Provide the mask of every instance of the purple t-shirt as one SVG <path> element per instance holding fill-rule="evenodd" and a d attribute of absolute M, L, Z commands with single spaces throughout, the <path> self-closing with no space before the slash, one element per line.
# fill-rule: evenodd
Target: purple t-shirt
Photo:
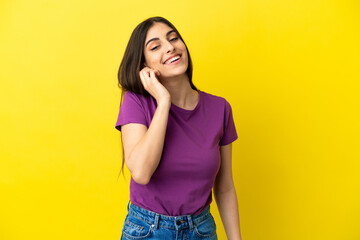
<path fill-rule="evenodd" d="M 172 104 L 169 111 L 168 122 L 163 150 L 159 165 L 153 174 L 148 184 L 144 185 L 138 184 L 131 178 L 130 185 L 130 199 L 132 203 L 148 210 L 162 214 L 172 216 L 199 214 L 212 202 L 212 188 L 220 166 L 220 151 L 219 146 L 230 144 L 238 138 L 233 119 L 231 106 L 224 98 L 206 93 L 198 89 L 199 99 L 197 106 L 192 110 L 187 110 Z M 129 123 L 139 123 L 149 127 L 157 106 L 156 99 L 151 96 L 147 97 L 128 91 L 124 95 L 115 128 L 121 132 L 121 125 Z"/>

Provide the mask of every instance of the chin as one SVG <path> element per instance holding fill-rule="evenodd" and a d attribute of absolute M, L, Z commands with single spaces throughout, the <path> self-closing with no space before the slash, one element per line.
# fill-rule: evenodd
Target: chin
<path fill-rule="evenodd" d="M 182 69 L 178 68 L 180 69 L 174 69 L 173 71 L 169 71 L 165 72 L 167 73 L 166 75 L 164 74 L 165 77 L 172 77 L 181 75 L 186 74 L 187 68 L 180 68 Z"/>
<path fill-rule="evenodd" d="M 176 72 L 174 71 L 179 72 L 186 72 L 187 68 L 188 68 L 188 64 L 186 63 L 187 64 L 182 64 L 173 68 L 174 69 L 166 69 L 170 71 L 168 72 Z"/>

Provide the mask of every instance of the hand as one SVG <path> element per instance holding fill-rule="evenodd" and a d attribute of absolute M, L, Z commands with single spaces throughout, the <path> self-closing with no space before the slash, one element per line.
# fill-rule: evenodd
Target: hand
<path fill-rule="evenodd" d="M 144 86 L 145 90 L 149 92 L 156 100 L 158 104 L 163 102 L 169 104 L 170 106 L 171 100 L 170 94 L 168 91 L 160 82 L 157 78 L 156 76 L 160 76 L 160 72 L 159 70 L 155 70 L 148 67 L 144 67 L 139 73 L 142 84 Z"/>

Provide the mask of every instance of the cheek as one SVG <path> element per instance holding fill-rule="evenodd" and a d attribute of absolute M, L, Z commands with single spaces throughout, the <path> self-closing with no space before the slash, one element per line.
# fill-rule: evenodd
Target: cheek
<path fill-rule="evenodd" d="M 160 62 L 161 64 L 161 55 L 158 53 L 154 53 L 149 56 L 150 62 L 154 63 L 155 64 L 159 63 Z"/>
<path fill-rule="evenodd" d="M 161 63 L 161 57 L 157 54 L 146 54 L 145 56 L 145 60 L 150 66 L 151 67 L 152 65 L 156 65 L 160 63 Z"/>

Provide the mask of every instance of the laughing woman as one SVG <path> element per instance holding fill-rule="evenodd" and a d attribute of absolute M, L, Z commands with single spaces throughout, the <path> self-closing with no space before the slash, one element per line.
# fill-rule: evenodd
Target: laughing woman
<path fill-rule="evenodd" d="M 192 83 L 192 63 L 188 49 L 178 30 L 167 20 L 161 17 L 152 17 L 140 23 L 134 30 L 129 41 L 118 72 L 119 85 L 122 89 L 122 100 L 115 128 L 121 132 L 123 151 L 122 169 L 125 163 L 131 174 L 130 191 L 130 198 L 127 208 L 128 212 L 123 225 L 121 239 L 217 239 L 216 225 L 210 210 L 213 188 L 215 198 L 228 239 L 241 240 L 237 198 L 232 176 L 232 142 L 238 138 L 233 119 L 231 106 L 224 98 L 201 91 Z"/>

